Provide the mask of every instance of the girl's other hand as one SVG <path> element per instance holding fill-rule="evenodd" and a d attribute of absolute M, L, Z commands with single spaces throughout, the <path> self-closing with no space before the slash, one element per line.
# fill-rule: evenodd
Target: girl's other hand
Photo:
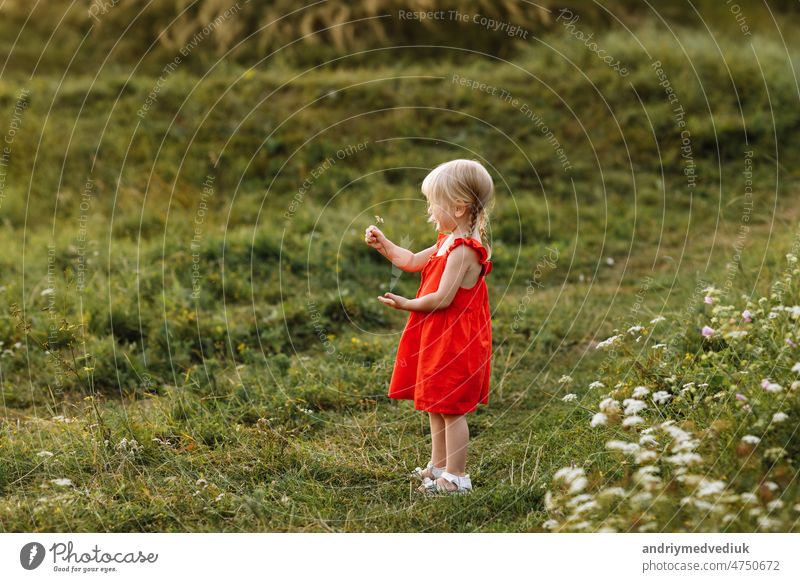
<path fill-rule="evenodd" d="M 410 299 L 388 292 L 382 296 L 378 296 L 377 299 L 386 305 L 392 307 L 396 309 L 405 309 Z"/>
<path fill-rule="evenodd" d="M 365 242 L 370 246 L 380 252 L 385 250 L 385 244 L 387 239 L 380 229 L 373 225 L 370 225 L 365 232 Z"/>

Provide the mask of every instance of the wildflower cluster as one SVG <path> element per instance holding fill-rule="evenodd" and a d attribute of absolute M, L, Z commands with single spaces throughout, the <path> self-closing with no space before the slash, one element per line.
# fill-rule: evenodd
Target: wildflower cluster
<path fill-rule="evenodd" d="M 660 345 L 646 328 L 637 325 L 598 344 L 597 349 L 613 348 L 618 355 L 607 374 L 620 380 L 607 393 L 592 392 L 604 389 L 610 378 L 597 379 L 588 388 L 597 398 L 596 408 L 586 418 L 587 426 L 600 434 L 605 447 L 580 466 L 572 465 L 556 471 L 544 502 L 549 516 L 543 527 L 553 531 L 796 531 L 800 522 L 800 486 L 795 478 L 800 457 L 800 437 L 795 430 L 800 413 L 800 315 L 797 258 L 787 255 L 789 267 L 769 296 L 752 300 L 744 295 L 739 306 L 725 304 L 717 288 L 707 287 L 694 331 L 698 349 L 695 353 L 644 349 L 642 345 Z M 666 321 L 662 315 L 650 324 Z"/>

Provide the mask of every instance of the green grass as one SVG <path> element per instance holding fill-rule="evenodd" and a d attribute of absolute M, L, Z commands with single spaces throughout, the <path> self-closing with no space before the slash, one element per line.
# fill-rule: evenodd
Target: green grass
<path fill-rule="evenodd" d="M 0 531 L 541 531 L 552 518 L 565 530 L 577 529 L 553 474 L 572 463 L 585 468 L 593 492 L 631 480 L 632 470 L 605 446 L 619 431 L 588 425 L 601 397 L 589 384 L 599 379 L 621 399 L 638 383 L 655 382 L 694 359 L 684 373 L 702 377 L 731 373 L 737 364 L 730 352 L 707 350 L 697 334 L 709 317 L 695 288 L 702 283 L 731 284 L 725 303 L 765 293 L 782 277 L 799 216 L 795 133 L 800 121 L 787 57 L 776 38 L 756 38 L 760 68 L 749 45 L 722 43 L 741 100 L 744 122 L 714 43 L 696 31 L 679 31 L 703 84 L 698 82 L 671 35 L 643 27 L 641 39 L 665 65 L 690 119 L 699 186 L 687 192 L 676 131 L 662 90 L 635 41 L 616 33 L 603 38 L 610 52 L 632 65 L 627 81 L 614 75 L 579 43 L 554 33 L 547 40 L 581 68 L 535 46 L 519 52 L 513 63 L 537 73 L 541 83 L 511 64 L 450 60 L 420 64 L 325 67 L 281 87 L 300 71 L 282 67 L 259 69 L 244 78 L 238 65 L 219 67 L 202 80 L 190 71 L 176 71 L 141 124 L 136 113 L 157 79 L 110 69 L 98 76 L 70 74 L 62 87 L 54 75 L 3 77 L 0 102 L 7 111 L 24 85 L 32 96 L 14 147 L 0 218 L 0 342 L 0 405 Z M 489 283 L 495 348 L 490 404 L 469 417 L 472 442 L 467 463 L 477 490 L 465 499 L 419 499 L 406 474 L 430 455 L 425 416 L 384 396 L 405 314 L 388 311 L 373 298 L 393 282 L 389 264 L 363 244 L 362 230 L 380 214 L 389 237 L 421 249 L 435 238 L 426 223 L 419 183 L 433 163 L 475 152 L 486 157 L 499 188 L 491 225 L 494 266 Z M 789 456 L 780 464 L 736 455 L 737 428 L 748 427 L 725 384 L 726 401 L 670 407 L 668 413 L 703 432 L 722 419 L 730 422 L 724 447 L 704 452 L 708 476 L 726 477 L 740 493 L 765 480 L 779 483 L 786 506 L 778 528 L 797 530 L 789 511 L 797 501 L 797 434 L 774 435 Z M 757 516 L 723 523 L 697 509 L 672 520 L 661 509 L 639 514 L 612 510 L 617 530 L 758 530 Z M 448 82 L 453 71 L 506 89 L 539 110 L 568 152 L 574 170 L 565 175 L 549 144 L 506 103 Z M 615 330 L 646 322 L 661 313 L 671 322 L 651 339 L 677 347 L 661 369 L 637 351 L 609 355 L 594 348 Z M 740 269 L 727 279 L 743 211 L 743 150 L 754 149 L 754 207 Z M 326 156 L 368 138 L 368 146 L 316 177 L 290 221 L 283 218 L 299 188 Z M 87 212 L 86 287 L 78 290 L 80 196 L 89 175 L 95 195 Z M 203 183 L 210 173 L 216 186 L 192 247 Z M 541 270 L 532 294 L 527 283 L 550 248 L 559 251 L 555 267 Z M 394 288 L 407 296 L 415 294 L 418 278 L 404 274 Z M 603 511 L 592 515 L 591 529 L 611 525 Z M 192 298 L 193 265 L 201 274 L 199 298 Z M 54 279 L 48 280 L 48 244 L 53 240 Z M 580 114 L 592 144 L 561 99 Z M 559 399 L 575 392 L 583 408 Z M 608 103 L 599 98 L 580 71 L 595 83 Z M 757 390 L 760 367 L 746 382 Z"/>

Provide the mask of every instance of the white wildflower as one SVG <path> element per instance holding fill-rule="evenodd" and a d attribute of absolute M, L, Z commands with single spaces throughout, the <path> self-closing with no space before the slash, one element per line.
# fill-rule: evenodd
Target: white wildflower
<path fill-rule="evenodd" d="M 695 499 L 693 504 L 699 509 L 705 511 L 710 511 L 715 508 L 714 504 L 708 502 L 703 500 Z"/>
<path fill-rule="evenodd" d="M 565 395 L 562 399 L 563 402 L 573 402 L 577 400 L 577 395 L 573 393 L 570 393 Z"/>
<path fill-rule="evenodd" d="M 567 483 L 571 483 L 575 479 L 585 474 L 584 469 L 580 467 L 574 467 L 570 466 L 568 467 L 564 467 L 558 470 L 554 475 L 554 480 L 562 480 Z"/>
<path fill-rule="evenodd" d="M 618 413 L 620 411 L 619 402 L 611 397 L 605 399 L 600 402 L 599 407 L 600 411 L 604 412 L 608 414 Z"/>
<path fill-rule="evenodd" d="M 741 438 L 742 443 L 743 442 L 749 444 L 757 444 L 762 440 L 758 437 L 754 435 L 746 435 Z"/>
<path fill-rule="evenodd" d="M 664 321 L 667 319 L 663 316 L 658 316 L 653 319 L 650 320 L 650 323 L 655 324 L 656 324 L 662 321 Z"/>
<path fill-rule="evenodd" d="M 620 335 L 614 335 L 598 343 L 595 349 L 604 349 L 617 344 L 622 336 Z"/>
<path fill-rule="evenodd" d="M 757 503 L 758 499 L 755 493 L 749 492 L 742 492 L 739 496 L 742 502 L 748 504 Z"/>
<path fill-rule="evenodd" d="M 690 465 L 696 463 L 702 463 L 702 458 L 699 454 L 691 452 L 685 452 L 679 453 L 665 458 L 669 462 L 678 465 Z"/>
<path fill-rule="evenodd" d="M 644 505 L 649 503 L 653 498 L 652 494 L 647 491 L 642 491 L 631 498 L 632 502 L 637 505 Z"/>
<path fill-rule="evenodd" d="M 643 446 L 650 445 L 657 446 L 658 444 L 657 440 L 651 435 L 647 434 L 640 435 L 639 444 Z"/>
<path fill-rule="evenodd" d="M 134 456 L 141 452 L 142 448 L 139 444 L 136 439 L 131 439 L 129 440 L 124 436 L 116 446 L 115 444 L 115 450 L 120 453 L 129 455 Z"/>
<path fill-rule="evenodd" d="M 637 334 L 644 330 L 644 327 L 640 325 L 636 325 L 631 327 L 626 331 L 630 334 Z"/>
<path fill-rule="evenodd" d="M 705 480 L 707 481 L 702 482 L 695 494 L 701 497 L 720 494 L 724 491 L 726 487 L 726 483 L 722 481 L 709 481 Z"/>
<path fill-rule="evenodd" d="M 781 411 L 774 414 L 772 418 L 772 422 L 775 423 L 779 423 L 784 421 L 788 418 L 787 414 Z"/>
<path fill-rule="evenodd" d="M 616 485 L 615 487 L 606 488 L 598 493 L 598 496 L 604 497 L 609 496 L 614 496 L 625 497 L 627 493 L 625 489 Z"/>
<path fill-rule="evenodd" d="M 652 399 L 654 403 L 661 404 L 666 403 L 673 396 L 667 392 L 662 390 L 656 392 L 652 395 Z"/>
<path fill-rule="evenodd" d="M 653 465 L 646 465 L 636 470 L 633 476 L 635 482 L 643 486 L 648 489 L 661 483 L 661 480 L 658 474 L 660 472 L 658 467 Z"/>
<path fill-rule="evenodd" d="M 549 519 L 543 523 L 542 526 L 545 529 L 551 530 L 556 528 L 559 526 L 559 522 L 553 519 Z"/>
<path fill-rule="evenodd" d="M 544 499 L 544 504 L 545 508 L 549 511 L 554 511 L 557 507 L 555 502 L 553 498 L 553 493 L 548 489 L 545 494 Z"/>
<path fill-rule="evenodd" d="M 645 466 L 647 467 L 642 467 L 637 470 L 634 475 L 637 479 L 644 475 L 651 475 L 660 472 L 659 468 L 655 466 Z"/>
<path fill-rule="evenodd" d="M 611 440 L 606 443 L 606 448 L 613 450 L 618 450 L 624 453 L 628 454 L 632 454 L 637 452 L 640 448 L 639 444 L 616 440 Z"/>
<path fill-rule="evenodd" d="M 38 457 L 48 458 L 53 456 L 53 453 L 49 451 L 43 450 L 38 453 L 37 454 Z"/>
<path fill-rule="evenodd" d="M 791 369 L 791 371 L 796 373 L 800 373 L 800 362 L 796 362 Z"/>
<path fill-rule="evenodd" d="M 674 425 L 674 420 L 668 420 L 660 425 L 661 429 L 668 433 L 674 439 L 679 442 L 681 442 L 689 440 L 691 436 L 689 433 L 678 427 Z"/>
<path fill-rule="evenodd" d="M 554 480 L 559 480 L 569 485 L 569 492 L 572 494 L 578 493 L 588 485 L 588 481 L 585 477 L 585 471 L 580 467 L 564 467 L 557 471 L 554 476 Z"/>
<path fill-rule="evenodd" d="M 598 389 L 605 388 L 605 386 L 602 382 L 598 381 L 594 381 L 589 385 L 589 389 Z"/>
<path fill-rule="evenodd" d="M 651 349 L 663 349 L 667 348 L 667 344 L 662 343 L 658 343 L 651 346 Z"/>
<path fill-rule="evenodd" d="M 651 391 L 645 386 L 638 386 L 634 388 L 634 389 L 632 394 L 633 398 L 642 398 L 648 395 Z"/>
<path fill-rule="evenodd" d="M 773 529 L 780 523 L 776 520 L 772 519 L 767 516 L 760 516 L 757 521 L 760 528 L 763 529 Z"/>
<path fill-rule="evenodd" d="M 607 424 L 608 418 L 606 414 L 600 412 L 595 414 L 594 414 L 592 418 L 590 423 L 591 427 L 594 427 Z"/>
<path fill-rule="evenodd" d="M 693 451 L 695 449 L 699 446 L 699 441 L 692 439 L 685 439 L 681 440 L 677 440 L 672 444 L 671 450 L 673 453 L 677 453 L 689 451 Z"/>
<path fill-rule="evenodd" d="M 725 337 L 732 339 L 740 339 L 746 337 L 748 334 L 748 332 L 743 330 L 733 330 L 725 333 Z"/>
<path fill-rule="evenodd" d="M 647 450 L 642 450 L 637 452 L 635 456 L 635 462 L 638 464 L 645 464 L 650 462 L 656 460 L 657 456 L 656 451 Z"/>
<path fill-rule="evenodd" d="M 583 490 L 588 484 L 588 480 L 584 477 L 578 477 L 570 484 L 569 491 L 570 494 L 574 494 L 579 492 Z"/>
<path fill-rule="evenodd" d="M 638 413 L 647 408 L 646 403 L 640 400 L 633 398 L 623 399 L 623 404 L 625 407 L 624 415 L 634 415 Z"/>
<path fill-rule="evenodd" d="M 563 385 L 572 383 L 573 381 L 572 377 L 568 375 L 563 375 L 559 378 L 558 383 Z"/>
<path fill-rule="evenodd" d="M 568 505 L 574 507 L 578 505 L 594 498 L 591 494 L 586 493 L 584 494 L 580 494 L 574 497 L 569 500 Z"/>
<path fill-rule="evenodd" d="M 599 508 L 599 504 L 596 501 L 592 500 L 577 506 L 574 511 L 575 515 L 578 515 L 587 511 L 594 509 Z"/>
<path fill-rule="evenodd" d="M 644 423 L 644 419 L 637 415 L 632 415 L 634 416 L 629 416 L 624 419 L 621 426 L 626 427 L 633 426 Z"/>
<path fill-rule="evenodd" d="M 771 501 L 767 504 L 767 508 L 769 511 L 773 511 L 777 509 L 781 509 L 784 505 L 784 502 L 780 499 L 776 499 L 772 501 Z"/>
<path fill-rule="evenodd" d="M 58 478 L 56 479 L 51 479 L 50 482 L 58 486 L 68 487 L 73 485 L 73 483 L 71 479 L 65 478 Z"/>

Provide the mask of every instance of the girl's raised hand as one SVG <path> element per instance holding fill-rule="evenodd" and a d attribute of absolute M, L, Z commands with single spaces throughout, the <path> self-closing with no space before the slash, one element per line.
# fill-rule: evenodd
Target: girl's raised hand
<path fill-rule="evenodd" d="M 407 298 L 388 292 L 382 296 L 378 296 L 377 299 L 386 305 L 392 307 L 396 309 L 405 309 L 406 305 L 409 301 Z"/>
<path fill-rule="evenodd" d="M 385 243 L 387 239 L 380 229 L 373 225 L 370 225 L 365 232 L 365 242 L 370 246 L 380 252 L 385 250 Z"/>

